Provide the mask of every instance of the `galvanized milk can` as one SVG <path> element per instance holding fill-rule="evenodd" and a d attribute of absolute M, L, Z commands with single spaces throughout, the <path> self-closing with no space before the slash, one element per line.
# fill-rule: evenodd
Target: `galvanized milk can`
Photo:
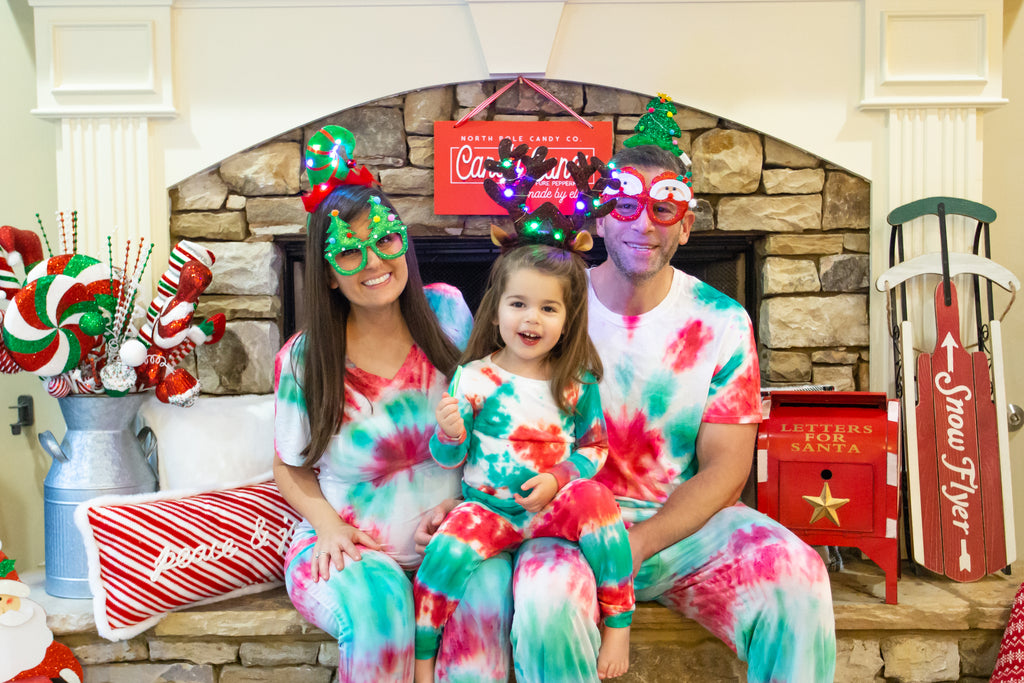
<path fill-rule="evenodd" d="M 51 431 L 39 434 L 40 443 L 53 459 L 44 483 L 44 509 L 46 592 L 54 596 L 70 598 L 89 598 L 88 569 L 83 541 L 74 521 L 74 511 L 79 503 L 101 495 L 146 493 L 157 491 L 156 438 L 147 426 L 137 433 L 131 430 L 144 395 L 130 394 L 120 397 L 85 395 L 72 395 L 57 399 L 68 430 L 59 446 Z"/>

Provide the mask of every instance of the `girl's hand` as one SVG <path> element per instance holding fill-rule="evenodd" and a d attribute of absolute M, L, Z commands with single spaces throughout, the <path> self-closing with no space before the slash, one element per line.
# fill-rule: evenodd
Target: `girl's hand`
<path fill-rule="evenodd" d="M 557 479 L 551 473 L 542 473 L 529 479 L 520 486 L 524 490 L 532 490 L 525 498 L 517 493 L 512 497 L 529 512 L 537 512 L 547 506 L 559 490 Z"/>
<path fill-rule="evenodd" d="M 447 515 L 460 502 L 453 499 L 445 499 L 426 515 L 422 519 L 414 535 L 415 551 L 418 553 L 423 554 L 427 545 L 435 534 Z"/>
<path fill-rule="evenodd" d="M 318 533 L 317 539 L 313 549 L 313 558 L 311 562 L 311 578 L 314 583 L 328 578 L 332 564 L 338 572 L 343 570 L 345 565 L 345 555 L 352 561 L 361 561 L 361 554 L 359 546 L 375 550 L 381 550 L 382 546 L 366 533 L 352 526 L 342 522 L 339 527 L 323 534 Z"/>
<path fill-rule="evenodd" d="M 436 411 L 436 416 L 439 426 L 444 434 L 450 439 L 460 439 L 465 433 L 464 423 L 461 417 L 458 406 L 458 400 L 447 393 L 446 392 L 438 405 Z"/>

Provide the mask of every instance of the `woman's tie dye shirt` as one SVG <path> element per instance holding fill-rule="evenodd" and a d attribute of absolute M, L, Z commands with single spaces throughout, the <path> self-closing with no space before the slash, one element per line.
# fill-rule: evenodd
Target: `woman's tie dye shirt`
<path fill-rule="evenodd" d="M 347 522 L 372 535 L 405 570 L 415 569 L 423 557 L 414 551 L 413 534 L 424 515 L 445 498 L 459 495 L 459 472 L 440 468 L 429 455 L 428 441 L 436 426 L 435 409 L 448 382 L 432 365 L 422 350 L 414 344 L 400 369 L 392 379 L 382 378 L 348 364 L 346 371 L 344 422 L 318 463 L 320 485 L 325 497 Z M 306 399 L 300 386 L 303 369 L 302 333 L 290 338 L 275 357 L 276 404 L 275 421 L 275 451 L 286 465 L 302 465 L 301 451 L 310 441 Z M 459 347 L 464 347 L 473 320 L 459 290 L 447 285 L 428 285 L 424 291 L 444 330 Z M 310 529 L 304 519 L 297 532 Z"/>

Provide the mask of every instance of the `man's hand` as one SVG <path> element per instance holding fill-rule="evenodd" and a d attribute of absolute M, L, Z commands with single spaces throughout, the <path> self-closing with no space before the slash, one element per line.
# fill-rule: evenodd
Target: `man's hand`
<path fill-rule="evenodd" d="M 458 406 L 458 400 L 447 393 L 445 393 L 438 405 L 436 411 L 436 418 L 439 426 L 443 433 L 450 439 L 456 440 L 462 438 L 465 433 L 465 427 Z"/>
<path fill-rule="evenodd" d="M 417 553 L 423 554 L 427 545 L 440 526 L 447 515 L 459 502 L 453 499 L 445 499 L 430 512 L 424 516 L 417 528 L 414 537 L 415 549 Z"/>
<path fill-rule="evenodd" d="M 517 493 L 513 496 L 516 502 L 529 512 L 537 512 L 545 507 L 554 497 L 559 489 L 557 479 L 551 473 L 542 473 L 529 479 L 521 485 L 522 490 L 532 490 L 525 498 Z"/>

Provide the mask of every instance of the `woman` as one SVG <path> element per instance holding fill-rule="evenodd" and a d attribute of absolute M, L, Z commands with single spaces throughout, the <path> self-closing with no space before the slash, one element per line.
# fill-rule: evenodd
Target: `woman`
<path fill-rule="evenodd" d="M 342 182 L 309 208 L 304 294 L 305 328 L 286 343 L 276 358 L 275 478 L 284 496 L 304 518 L 286 556 L 286 587 L 294 605 L 307 620 L 334 636 L 340 644 L 339 682 L 413 680 L 413 616 L 411 580 L 420 559 L 412 541 L 416 528 L 444 498 L 458 495 L 459 472 L 443 470 L 431 460 L 427 444 L 435 426 L 434 412 L 459 353 L 451 340 L 465 341 L 471 322 L 467 307 L 454 287 L 422 287 L 412 245 L 389 200 L 374 187 Z M 492 560 L 477 574 L 445 640 L 439 658 L 438 681 L 506 681 L 509 658 L 507 635 L 511 616 L 509 559 L 505 557 Z"/>

